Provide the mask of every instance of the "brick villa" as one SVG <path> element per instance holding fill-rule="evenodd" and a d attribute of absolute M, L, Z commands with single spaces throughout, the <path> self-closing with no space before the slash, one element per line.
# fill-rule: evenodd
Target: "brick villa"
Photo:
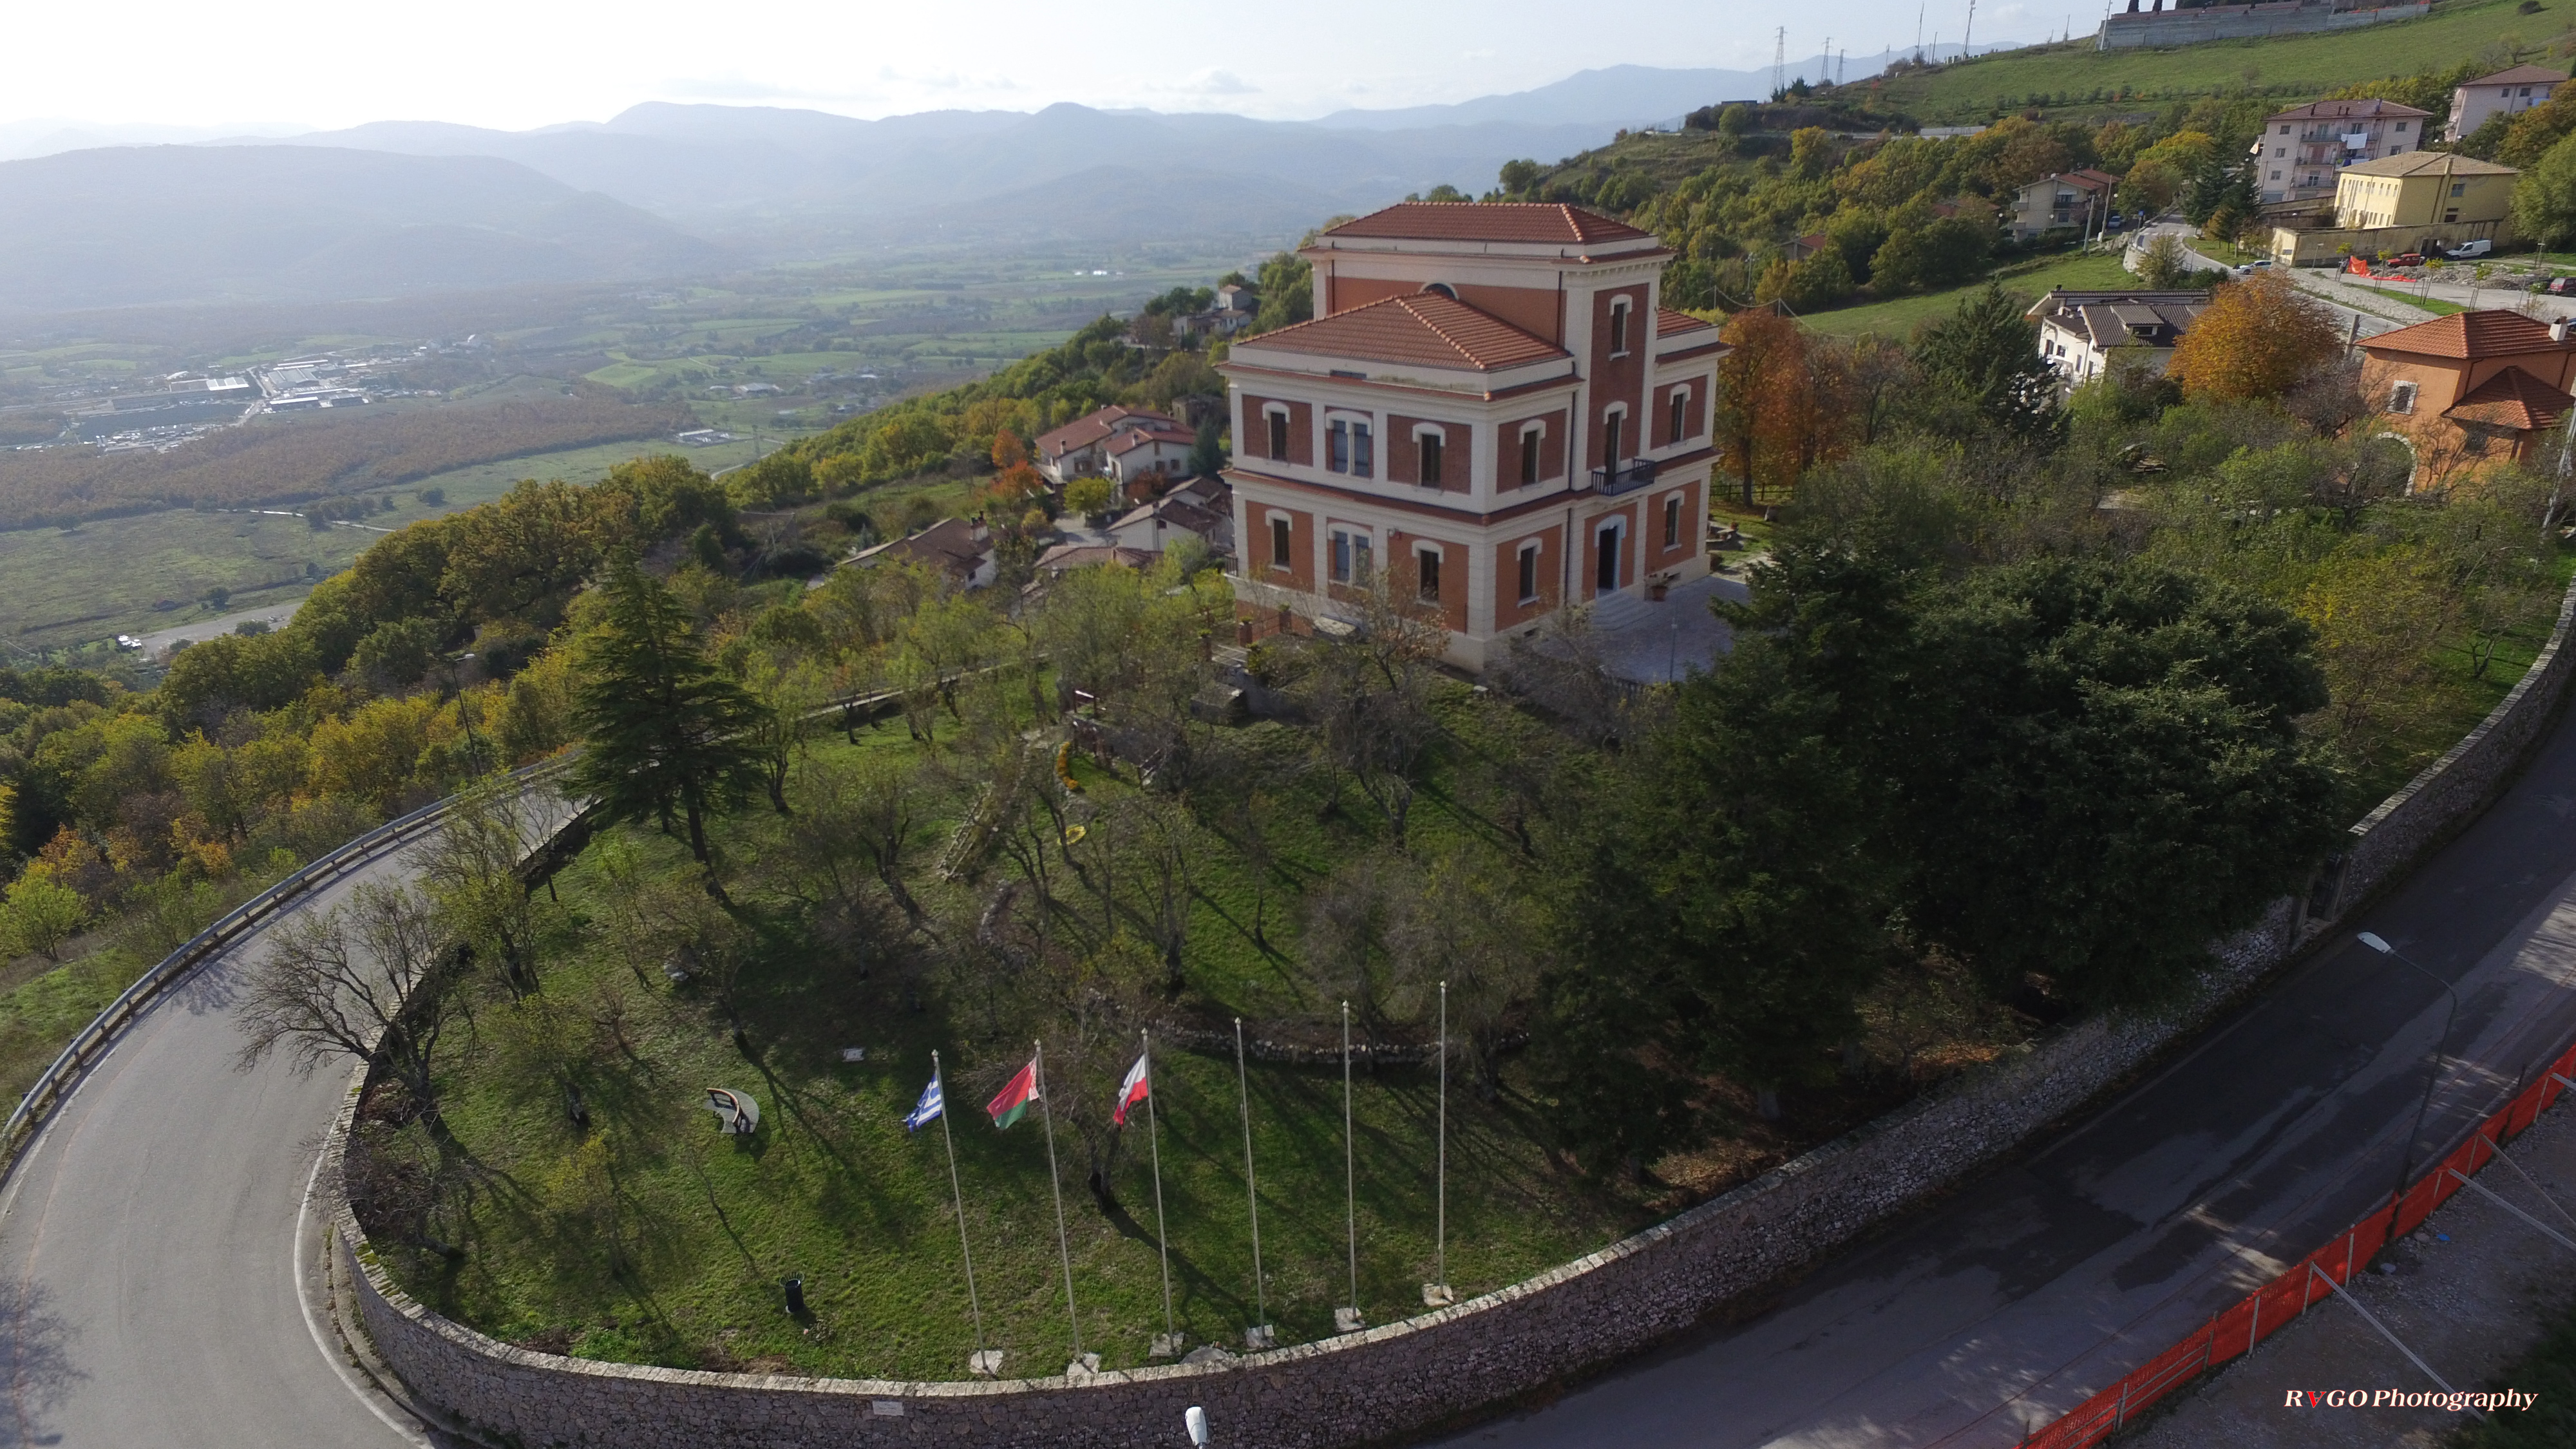
<path fill-rule="evenodd" d="M 1286 608 L 1301 618 L 1356 618 L 1352 598 L 1377 574 L 1445 625 L 1451 662 L 1481 669 L 1505 639 L 1537 631 L 1559 606 L 1645 592 L 1707 574 L 1704 542 L 1716 361 L 1727 349 L 1709 323 L 1659 306 L 1660 275 L 1672 254 L 1649 233 L 1569 205 L 1406 202 L 1329 229 L 1301 253 L 1312 264 L 1315 320 L 1236 342 L 1222 370 L 1230 383 L 1238 604 L 1248 616 Z"/>

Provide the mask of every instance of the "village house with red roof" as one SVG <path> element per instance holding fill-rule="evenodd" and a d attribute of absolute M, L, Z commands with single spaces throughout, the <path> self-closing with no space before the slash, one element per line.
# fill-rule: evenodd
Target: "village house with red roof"
<path fill-rule="evenodd" d="M 2435 485 L 2483 463 L 2531 459 L 2539 440 L 2576 402 L 2576 324 L 2542 322 L 2517 312 L 2491 309 L 2458 313 L 2360 340 L 2366 358 L 2364 392 L 2392 430 L 2405 437 L 2416 456 L 2416 485 Z"/>
<path fill-rule="evenodd" d="M 1709 323 L 1660 305 L 1660 277 L 1673 254 L 1648 233 L 1579 208 L 1555 204 L 1404 203 L 1326 230 L 1300 253 L 1312 264 L 1314 320 L 1236 341 L 1225 364 L 1235 443 L 1231 468 L 1239 606 L 1248 617 L 1286 610 L 1295 618 L 1356 620 L 1355 598 L 1376 579 L 1446 629 L 1450 662 L 1480 670 L 1512 637 L 1533 633 L 1560 607 L 1651 591 L 1703 575 L 1717 359 L 1728 350 Z"/>
<path fill-rule="evenodd" d="M 1175 433 L 1180 439 L 1181 455 L 1186 455 L 1192 436 L 1177 419 L 1147 410 L 1111 405 L 1040 435 L 1035 444 L 1033 463 L 1039 472 L 1059 487 L 1074 477 L 1110 473 L 1114 448 L 1132 452 L 1135 445 L 1128 441 L 1128 434 L 1160 432 L 1166 441 Z"/>

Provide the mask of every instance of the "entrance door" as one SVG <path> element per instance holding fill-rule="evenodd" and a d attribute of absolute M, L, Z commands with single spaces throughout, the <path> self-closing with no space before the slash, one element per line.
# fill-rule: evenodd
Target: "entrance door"
<path fill-rule="evenodd" d="M 1598 536 L 1597 547 L 1596 594 L 1614 593 L 1619 588 L 1621 529 L 1604 529 Z"/>

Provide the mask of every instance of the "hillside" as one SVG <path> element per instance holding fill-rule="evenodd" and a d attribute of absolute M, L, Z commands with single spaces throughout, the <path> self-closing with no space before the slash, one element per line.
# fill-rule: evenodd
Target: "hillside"
<path fill-rule="evenodd" d="M 2510 50 L 2543 63 L 2563 64 L 2576 43 L 2576 3 L 2547 0 L 2536 14 L 2518 13 L 2519 0 L 2440 0 L 2426 17 L 2337 33 L 2209 43 L 2166 50 L 2097 51 L 2089 37 L 2067 44 L 2024 47 L 1843 89 L 1876 95 L 1880 104 L 1930 125 L 1976 124 L 2029 107 L 2043 108 L 2053 117 L 2099 119 L 2181 99 L 2209 96 L 2274 96 L 2289 104 L 2344 85 L 2439 70 L 2493 51 L 2499 68 L 2511 63 Z"/>
<path fill-rule="evenodd" d="M 0 312 L 210 301 L 330 299 L 462 287 L 641 279 L 709 269 L 726 260 L 725 252 L 651 215 L 598 193 L 579 191 L 507 161 L 477 157 L 429 158 L 360 151 L 278 146 L 160 147 L 80 151 L 0 164 Z"/>

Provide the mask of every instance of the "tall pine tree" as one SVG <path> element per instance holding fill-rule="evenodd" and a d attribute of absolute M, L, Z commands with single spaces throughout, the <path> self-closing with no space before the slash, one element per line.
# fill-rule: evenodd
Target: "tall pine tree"
<path fill-rule="evenodd" d="M 685 820 L 692 855 L 703 865 L 709 860 L 705 829 L 706 815 L 739 804 L 759 782 L 759 750 L 748 733 L 762 708 L 741 686 L 717 672 L 705 657 L 687 611 L 659 582 L 628 561 L 617 564 L 606 582 L 607 610 L 603 628 L 584 642 L 578 660 L 577 721 L 585 740 L 585 750 L 573 773 L 573 787 L 595 799 L 609 818 L 629 821 L 658 820 L 668 830 L 676 812 Z"/>

